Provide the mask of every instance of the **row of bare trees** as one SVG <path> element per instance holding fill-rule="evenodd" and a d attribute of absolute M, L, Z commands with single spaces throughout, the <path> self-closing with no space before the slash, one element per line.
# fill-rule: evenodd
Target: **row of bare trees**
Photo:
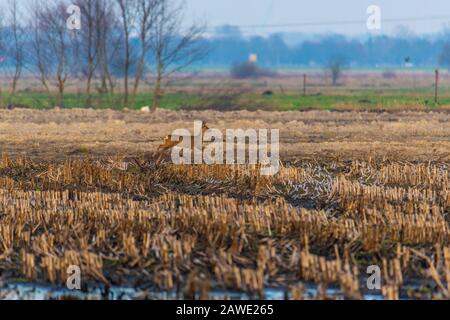
<path fill-rule="evenodd" d="M 9 87 L 8 95 L 13 96 L 17 89 L 18 82 L 22 74 L 24 64 L 25 30 L 23 25 L 19 20 L 20 13 L 17 1 L 9 0 L 9 5 L 6 11 L 0 14 L 0 49 L 2 53 L 0 58 L 2 63 L 10 62 L 11 66 L 10 68 L 4 68 L 3 77 L 8 81 Z M 9 26 L 8 32 L 4 32 L 4 24 Z"/>
<path fill-rule="evenodd" d="M 8 0 L 7 7 L 0 19 L 0 58 L 1 78 L 8 81 L 8 99 L 11 100 L 16 92 L 19 81 L 25 74 L 33 75 L 40 83 L 49 96 L 57 92 L 55 104 L 64 106 L 64 97 L 68 83 L 72 81 L 82 84 L 87 107 L 91 105 L 93 96 L 98 93 L 112 96 L 119 92 L 123 107 L 134 106 L 142 83 L 153 85 L 153 109 L 159 107 L 165 80 L 174 73 L 183 69 L 204 56 L 206 49 L 202 43 L 202 36 L 206 25 L 195 23 L 187 26 L 184 17 L 185 5 L 182 0 L 71 0 L 36 0 L 25 7 L 20 0 Z M 72 3 L 80 9 L 81 29 L 69 29 L 67 23 L 69 15 L 67 10 Z"/>

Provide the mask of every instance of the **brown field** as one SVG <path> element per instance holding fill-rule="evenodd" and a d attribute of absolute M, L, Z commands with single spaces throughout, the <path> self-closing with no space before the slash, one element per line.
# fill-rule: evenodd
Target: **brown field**
<path fill-rule="evenodd" d="M 449 186 L 450 142 L 449 113 L 402 111 L 387 113 L 363 112 L 275 112 L 159 111 L 152 113 L 82 110 L 6 110 L 0 112 L 0 146 L 3 153 L 0 163 L 0 273 L 5 285 L 19 282 L 47 286 L 64 286 L 69 265 L 80 265 L 85 291 L 101 286 L 107 299 L 109 288 L 130 287 L 135 289 L 135 298 L 151 298 L 155 293 L 170 292 L 177 298 L 208 299 L 218 292 L 227 298 L 232 292 L 244 293 L 253 298 L 267 298 L 268 289 L 276 289 L 289 299 L 318 298 L 337 298 L 360 299 L 374 294 L 387 299 L 410 298 L 450 298 L 450 191 Z M 151 155 L 163 138 L 175 128 L 193 128 L 193 120 L 205 120 L 211 128 L 280 128 L 282 168 L 275 177 L 260 177 L 258 168 L 250 166 L 177 166 L 166 163 L 156 167 Z M 366 287 L 368 265 L 378 265 L 382 272 L 382 290 L 371 292 Z M 317 288 L 312 296 L 307 292 L 310 287 Z M 6 289 L 0 292 L 7 297 L 10 292 Z"/>
<path fill-rule="evenodd" d="M 280 129 L 280 150 L 283 160 L 323 159 L 360 160 L 378 157 L 404 161 L 449 161 L 450 139 L 450 112 L 424 112 L 402 111 L 388 113 L 366 112 L 334 112 L 322 111 L 294 112 L 236 111 L 232 112 L 206 111 L 181 111 L 159 110 L 154 113 L 147 113 L 130 111 L 94 110 L 90 109 L 45 111 L 16 109 L 11 111 L 0 110 L 0 150 L 11 155 L 21 155 L 41 160 L 51 159 L 60 160 L 67 158 L 91 156 L 95 158 L 113 156 L 132 157 L 152 154 L 165 136 L 177 128 L 186 128 L 193 131 L 193 120 L 203 120 L 212 128 L 224 129 L 229 128 L 267 128 Z"/>

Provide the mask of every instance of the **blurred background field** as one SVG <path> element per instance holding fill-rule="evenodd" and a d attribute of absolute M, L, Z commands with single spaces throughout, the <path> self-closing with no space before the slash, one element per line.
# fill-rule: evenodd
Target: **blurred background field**
<path fill-rule="evenodd" d="M 308 72 L 300 71 L 288 73 L 280 73 L 275 76 L 267 78 L 237 80 L 224 73 L 186 74 L 175 76 L 168 83 L 161 101 L 161 107 L 165 109 L 182 110 L 204 110 L 209 109 L 222 111 L 241 110 L 301 111 L 314 109 L 335 110 L 391 110 L 400 109 L 423 110 L 448 110 L 450 103 L 450 77 L 445 71 L 440 78 L 438 99 L 435 103 L 434 70 L 396 73 L 394 78 L 385 78 L 381 72 L 364 72 L 350 71 L 341 77 L 337 85 L 332 85 L 327 75 L 319 71 Z M 65 108 L 123 109 L 122 103 L 124 95 L 120 91 L 112 94 L 94 93 L 87 96 L 77 82 L 68 83 L 63 102 Z M 57 104 L 57 94 L 42 92 L 32 79 L 26 79 L 8 103 L 13 105 L 38 109 L 53 109 Z M 152 81 L 141 86 L 130 109 L 138 110 L 153 103 Z M 302 84 L 306 74 L 306 87 Z M 5 100 L 2 105 L 8 105 Z"/>

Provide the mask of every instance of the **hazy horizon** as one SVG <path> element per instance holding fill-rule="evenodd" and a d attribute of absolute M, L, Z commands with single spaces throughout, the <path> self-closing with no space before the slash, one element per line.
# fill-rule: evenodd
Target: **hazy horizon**
<path fill-rule="evenodd" d="M 446 0 L 431 0 L 431 5 L 425 5 L 419 0 L 398 0 L 394 1 L 388 0 L 345 0 L 341 1 L 319 0 L 309 2 L 294 0 L 248 0 L 244 1 L 230 0 L 225 1 L 211 0 L 187 0 L 188 12 L 187 16 L 191 18 L 198 18 L 206 20 L 211 28 L 222 25 L 233 25 L 240 26 L 244 34 L 258 34 L 282 32 L 297 32 L 309 34 L 332 33 L 338 33 L 346 35 L 356 35 L 369 33 L 365 23 L 368 17 L 366 10 L 369 5 L 378 5 L 381 9 L 382 29 L 374 34 L 393 34 L 407 30 L 412 33 L 419 34 L 439 33 L 450 21 L 450 3 Z"/>

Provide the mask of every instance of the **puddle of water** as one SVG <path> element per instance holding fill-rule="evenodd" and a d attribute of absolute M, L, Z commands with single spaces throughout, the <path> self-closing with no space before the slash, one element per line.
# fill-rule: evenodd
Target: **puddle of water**
<path fill-rule="evenodd" d="M 163 300 L 178 300 L 184 298 L 179 296 L 174 292 L 154 292 L 140 291 L 133 288 L 119 287 L 111 288 L 106 296 L 100 288 L 89 290 L 89 292 L 85 292 L 56 287 L 50 287 L 31 284 L 24 284 L 10 284 L 0 289 L 0 299 L 7 300 L 42 300 L 68 298 L 98 300 L 102 299 L 115 300 L 130 300 L 142 298 L 147 298 Z M 210 293 L 210 299 L 251 300 L 256 298 L 245 293 L 216 290 Z M 285 291 L 281 289 L 269 288 L 264 291 L 266 300 L 285 300 Z M 311 286 L 305 288 L 305 299 L 314 299 L 317 295 L 317 288 Z M 327 295 L 337 299 L 343 299 L 341 292 L 336 289 L 327 289 Z M 380 295 L 365 295 L 363 299 L 370 300 L 381 300 L 384 298 Z"/>

